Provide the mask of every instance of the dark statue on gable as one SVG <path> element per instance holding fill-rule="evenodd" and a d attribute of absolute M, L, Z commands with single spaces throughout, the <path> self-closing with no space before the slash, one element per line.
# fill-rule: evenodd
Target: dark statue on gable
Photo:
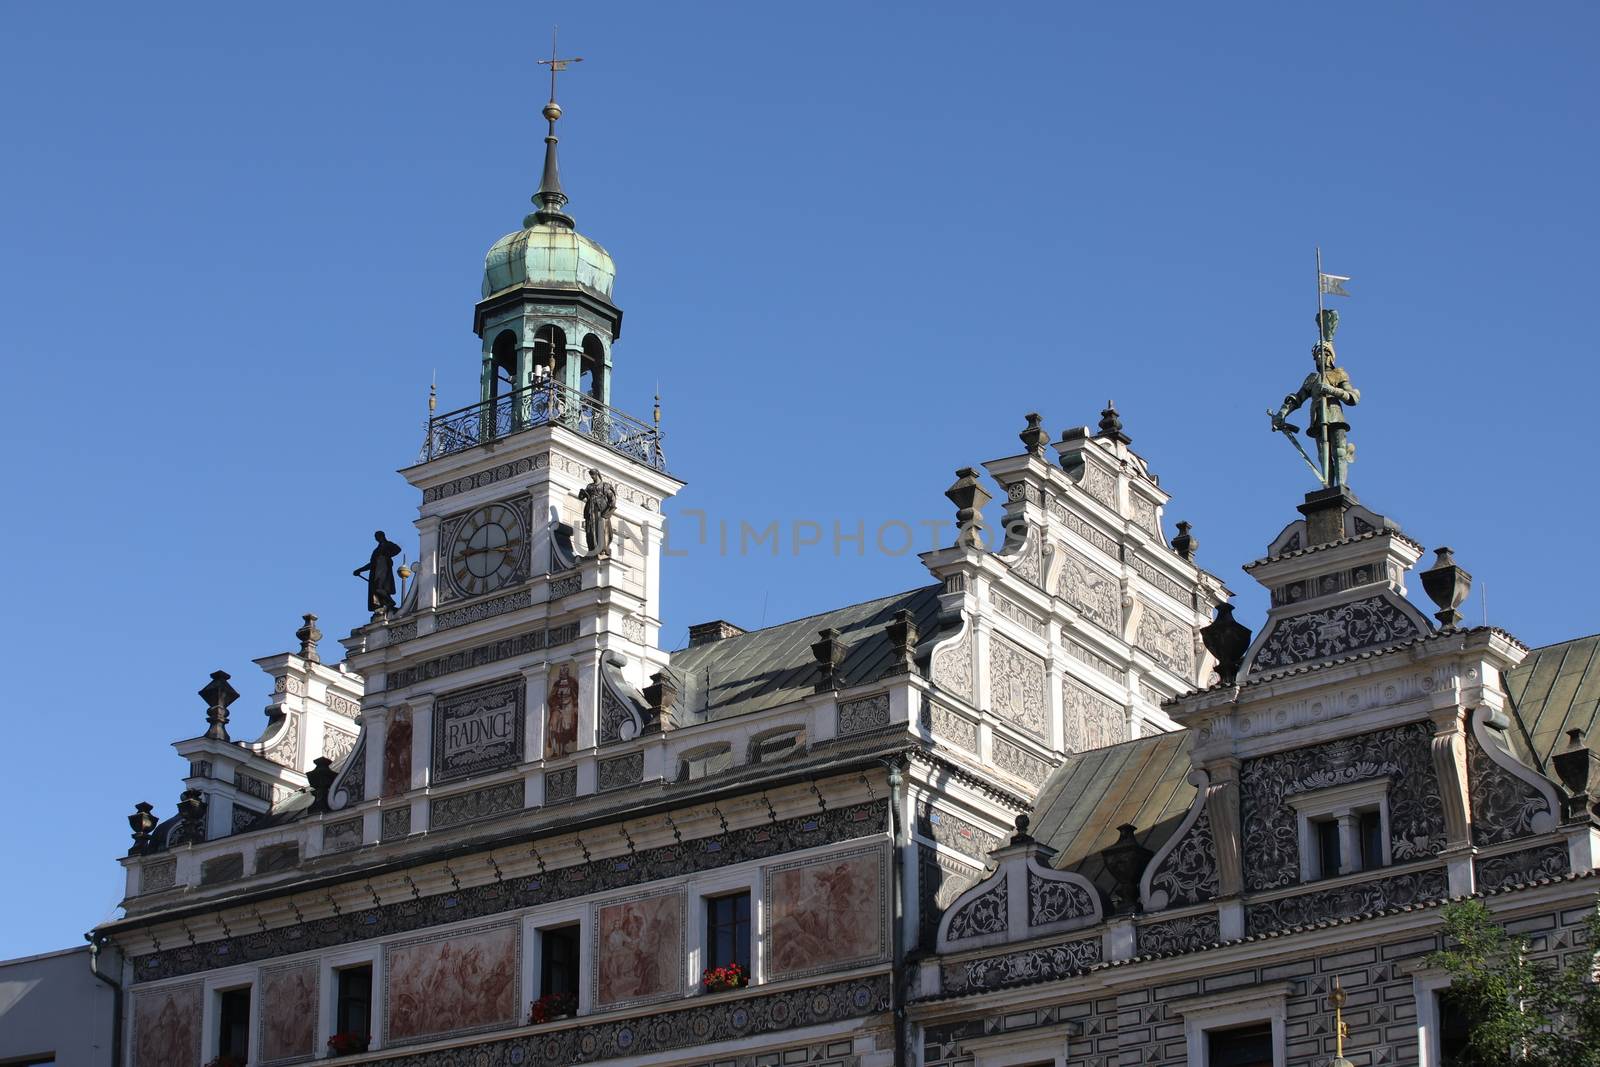
<path fill-rule="evenodd" d="M 603 481 L 599 471 L 593 468 L 589 472 L 591 483 L 578 491 L 578 496 L 584 503 L 584 527 L 590 555 L 599 558 L 609 558 L 613 532 L 613 517 L 616 506 L 616 487 Z"/>
<path fill-rule="evenodd" d="M 1310 425 L 1306 432 L 1316 443 L 1318 461 L 1313 465 L 1328 488 L 1347 486 L 1348 482 L 1348 464 L 1354 460 L 1354 445 L 1347 441 L 1349 425 L 1345 420 L 1343 405 L 1355 406 L 1361 397 L 1346 370 L 1335 365 L 1333 338 L 1338 326 L 1338 313 L 1327 308 L 1318 312 L 1317 320 L 1320 338 L 1312 352 L 1316 369 L 1307 377 L 1297 391 L 1286 396 L 1278 411 L 1272 414 L 1272 429 L 1286 434 L 1299 447 L 1293 436 L 1298 428 L 1286 422 L 1286 417 L 1307 402 L 1312 401 Z"/>
<path fill-rule="evenodd" d="M 367 564 L 354 570 L 353 574 L 359 578 L 365 573 L 368 589 L 368 610 L 375 613 L 396 609 L 394 597 L 396 589 L 393 561 L 402 551 L 402 547 L 388 540 L 384 532 L 380 530 L 374 533 L 376 545 Z"/>

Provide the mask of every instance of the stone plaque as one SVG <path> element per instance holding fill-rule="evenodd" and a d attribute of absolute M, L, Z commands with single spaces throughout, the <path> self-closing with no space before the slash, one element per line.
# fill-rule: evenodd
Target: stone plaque
<path fill-rule="evenodd" d="M 525 688 L 523 680 L 519 677 L 443 696 L 435 703 L 433 731 L 433 768 L 435 780 L 445 782 L 520 763 L 523 755 Z"/>

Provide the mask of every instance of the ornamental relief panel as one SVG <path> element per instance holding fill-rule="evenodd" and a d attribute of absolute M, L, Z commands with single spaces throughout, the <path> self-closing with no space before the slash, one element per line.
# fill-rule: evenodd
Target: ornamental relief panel
<path fill-rule="evenodd" d="M 1193 951 L 1221 940 L 1219 919 L 1214 912 L 1146 924 L 1136 929 L 1138 954 L 1166 955 Z"/>
<path fill-rule="evenodd" d="M 1400 705 L 1452 687 L 1461 675 L 1454 666 L 1442 666 L 1402 678 L 1331 692 L 1326 691 L 1318 697 L 1295 700 L 1253 711 L 1235 711 L 1229 724 L 1228 718 L 1210 719 L 1199 728 L 1199 740 L 1206 741 L 1218 736 L 1243 738 L 1262 736 L 1326 722 L 1374 708 Z"/>
<path fill-rule="evenodd" d="M 1483 846 L 1508 841 L 1554 828 L 1554 819 L 1547 795 L 1532 784 L 1499 765 L 1484 748 L 1477 735 L 1480 724 L 1474 724 L 1474 728 L 1467 731 L 1468 777 L 1473 844 Z"/>
<path fill-rule="evenodd" d="M 329 759 L 333 765 L 339 765 L 354 747 L 356 742 L 356 734 L 336 729 L 330 726 L 325 726 L 323 740 L 323 755 Z"/>
<path fill-rule="evenodd" d="M 1172 849 L 1162 859 L 1150 881 L 1152 906 L 1158 909 L 1183 907 L 1213 899 L 1218 891 L 1219 881 L 1214 840 L 1209 818 L 1209 808 L 1202 796 L 1196 800 L 1200 807 L 1198 816 Z"/>
<path fill-rule="evenodd" d="M 1045 665 L 1043 659 L 1027 651 L 999 634 L 991 634 L 989 645 L 989 678 L 990 700 L 994 712 L 1039 739 L 1048 739 L 1047 704 L 1045 693 Z"/>
<path fill-rule="evenodd" d="M 276 740 L 261 750 L 261 754 L 270 761 L 293 770 L 300 770 L 300 741 L 301 713 L 291 712 L 285 716 L 287 724 Z"/>
<path fill-rule="evenodd" d="M 1084 464 L 1083 474 L 1079 485 L 1091 496 L 1113 510 L 1117 510 L 1116 499 L 1116 477 L 1090 460 Z"/>
<path fill-rule="evenodd" d="M 1100 911 L 1086 887 L 1074 880 L 1042 877 L 1029 867 L 1027 874 L 1028 926 L 1039 927 L 1076 919 L 1098 919 Z"/>
<path fill-rule="evenodd" d="M 1309 925 L 1337 918 L 1348 918 L 1445 898 L 1448 892 L 1446 873 L 1441 868 L 1354 883 L 1328 890 L 1309 892 L 1265 902 L 1247 904 L 1245 908 L 1246 932 L 1253 935 L 1292 926 Z"/>
<path fill-rule="evenodd" d="M 1035 636 L 1044 637 L 1046 628 L 1045 624 L 1031 612 L 996 590 L 991 591 L 993 604 L 999 615 L 1015 623 Z"/>
<path fill-rule="evenodd" d="M 1570 856 L 1566 842 L 1558 841 L 1533 848 L 1491 857 L 1479 857 L 1474 861 L 1476 889 L 1481 893 L 1513 885 L 1525 884 L 1545 879 L 1560 878 L 1572 872 Z"/>
<path fill-rule="evenodd" d="M 1338 656 L 1359 650 L 1387 645 L 1421 635 L 1421 631 L 1411 617 L 1383 595 L 1375 595 L 1353 602 L 1280 620 L 1257 650 L 1250 666 L 1252 673 Z"/>
<path fill-rule="evenodd" d="M 1360 781 L 1387 778 L 1391 856 L 1397 863 L 1437 855 L 1446 845 L 1444 815 L 1431 755 L 1432 729 L 1428 723 L 1411 724 L 1317 745 L 1244 760 L 1240 770 L 1240 801 L 1242 852 L 1249 860 L 1243 872 L 1247 891 L 1260 891 L 1295 884 L 1299 879 L 1298 821 L 1287 799 L 1301 792 Z"/>
<path fill-rule="evenodd" d="M 1042 537 L 1038 527 L 1024 526 L 1027 539 L 1017 555 L 1009 563 L 1014 574 L 1036 587 L 1042 585 Z"/>
<path fill-rule="evenodd" d="M 1070 676 L 1065 676 L 1063 680 L 1064 746 L 1069 752 L 1082 752 L 1127 741 L 1126 715 L 1122 706 L 1101 695 Z"/>
<path fill-rule="evenodd" d="M 1058 549 L 1064 560 L 1057 582 L 1056 595 L 1068 603 L 1091 621 L 1113 634 L 1120 634 L 1122 625 L 1121 606 L 1121 585 L 1117 579 L 1090 564 L 1079 554 L 1062 545 Z"/>
<path fill-rule="evenodd" d="M 996 766 L 1036 786 L 1041 785 L 1049 776 L 1051 765 L 1044 760 L 1029 753 L 1021 747 L 995 736 L 991 749 L 992 758 Z"/>
<path fill-rule="evenodd" d="M 1143 497 L 1137 493 L 1130 492 L 1129 497 L 1130 509 L 1134 522 L 1146 531 L 1158 537 L 1160 533 L 1155 504 Z"/>
<path fill-rule="evenodd" d="M 1159 663 L 1182 677 L 1191 678 L 1195 675 L 1195 635 L 1193 627 L 1167 615 L 1149 602 L 1141 599 L 1139 602 L 1142 608 L 1135 636 L 1135 645 L 1150 655 Z"/>
<path fill-rule="evenodd" d="M 931 667 L 932 680 L 936 685 L 970 701 L 974 699 L 972 637 L 972 628 L 970 622 L 964 622 L 960 639 L 941 649 L 934 655 Z"/>
<path fill-rule="evenodd" d="M 949 942 L 997 934 L 1004 935 L 1007 931 L 1008 874 L 1003 874 L 992 886 L 953 912 L 948 923 L 946 938 Z"/>
<path fill-rule="evenodd" d="M 941 970 L 943 992 L 948 993 L 970 993 L 1064 978 L 1086 969 L 1101 961 L 1101 940 L 1096 937 L 954 964 L 945 964 Z"/>

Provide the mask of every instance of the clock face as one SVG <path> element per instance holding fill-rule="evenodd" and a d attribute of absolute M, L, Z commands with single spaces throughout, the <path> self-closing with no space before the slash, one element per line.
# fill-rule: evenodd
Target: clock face
<path fill-rule="evenodd" d="M 496 503 L 479 508 L 462 519 L 455 532 L 447 562 L 447 572 L 454 587 L 462 595 L 477 595 L 494 590 L 521 576 L 527 545 L 527 531 L 521 514 L 510 505 Z"/>

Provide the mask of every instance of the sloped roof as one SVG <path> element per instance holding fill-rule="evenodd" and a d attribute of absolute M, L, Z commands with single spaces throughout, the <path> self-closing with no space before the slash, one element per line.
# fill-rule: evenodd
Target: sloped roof
<path fill-rule="evenodd" d="M 1506 674 L 1505 685 L 1521 727 L 1519 741 L 1528 747 L 1541 770 L 1548 767 L 1550 756 L 1567 748 L 1567 731 L 1574 728 L 1584 732 L 1589 747 L 1600 750 L 1600 635 L 1592 635 L 1532 650 L 1519 666 Z"/>
<path fill-rule="evenodd" d="M 1081 873 L 1108 894 L 1115 884 L 1105 867 L 1099 852 L 1117 841 L 1121 824 L 1133 823 L 1137 842 L 1154 853 L 1173 835 L 1193 801 L 1196 789 L 1188 781 L 1190 736 L 1186 730 L 1148 736 L 1071 756 L 1048 778 L 1037 800 L 1030 832 L 1038 840 L 1056 850 L 1053 866 Z"/>
<path fill-rule="evenodd" d="M 672 652 L 670 665 L 679 682 L 678 716 L 681 724 L 715 720 L 773 708 L 811 695 L 819 671 L 811 649 L 822 629 L 836 628 L 848 650 L 840 669 L 840 689 L 876 680 L 890 663 L 892 648 L 884 628 L 899 610 L 911 610 L 921 635 L 930 635 L 937 626 L 939 585 L 932 585 Z"/>

